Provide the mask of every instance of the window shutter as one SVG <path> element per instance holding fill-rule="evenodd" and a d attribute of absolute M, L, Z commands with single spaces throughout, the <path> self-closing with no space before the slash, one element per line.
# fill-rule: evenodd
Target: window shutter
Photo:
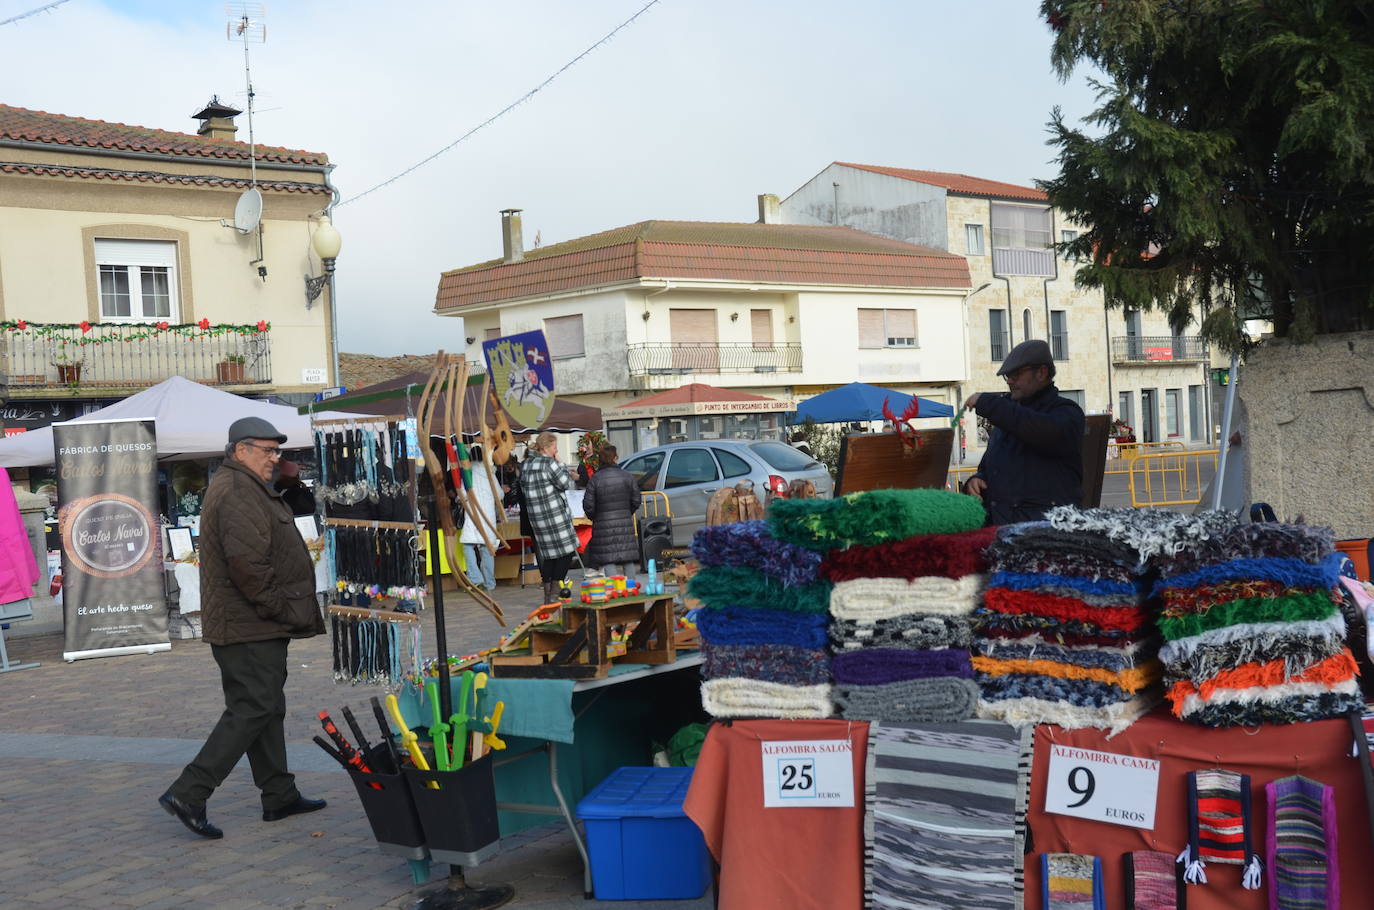
<path fill-rule="evenodd" d="M 489 328 L 484 330 L 484 340 L 489 341 L 501 337 L 501 331 L 499 327 L 495 328 Z"/>
<path fill-rule="evenodd" d="M 754 309 L 750 311 L 751 329 L 751 337 L 754 349 L 759 350 L 773 350 L 772 311 L 767 309 Z"/>
<path fill-rule="evenodd" d="M 556 358 L 583 356 L 585 352 L 582 314 L 544 319 L 544 331 L 551 355 Z"/>
<path fill-rule="evenodd" d="M 884 311 L 880 309 L 873 309 L 859 308 L 858 313 L 858 326 L 859 348 L 882 348 L 886 346 L 886 333 Z"/>
<path fill-rule="evenodd" d="M 916 342 L 916 310 L 886 310 L 886 343 L 890 346 L 914 346 Z"/>
<path fill-rule="evenodd" d="M 175 267 L 176 263 L 176 244 L 168 241 L 95 239 L 95 255 L 97 264 Z"/>

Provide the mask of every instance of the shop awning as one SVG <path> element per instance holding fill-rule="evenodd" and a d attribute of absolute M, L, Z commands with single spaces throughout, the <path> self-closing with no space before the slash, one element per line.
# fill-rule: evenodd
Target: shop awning
<path fill-rule="evenodd" d="M 155 419 L 159 459 L 172 459 L 223 456 L 229 425 L 242 417 L 255 416 L 264 418 L 289 438 L 284 448 L 306 448 L 313 445 L 310 422 L 293 408 L 231 394 L 179 376 L 175 376 L 104 408 L 77 418 L 76 422 L 96 422 L 118 419 Z M 0 442 L 0 466 L 7 467 L 49 465 L 54 463 L 53 432 L 51 426 L 6 438 Z"/>
<path fill-rule="evenodd" d="M 817 423 L 831 423 L 857 421 L 884 420 L 883 407 L 885 400 L 893 414 L 900 416 L 915 396 L 882 387 L 854 382 L 813 397 L 799 404 L 789 424 L 801 424 L 810 419 Z M 919 406 L 918 418 L 953 417 L 953 408 L 947 404 L 924 398 L 918 398 Z"/>
<path fill-rule="evenodd" d="M 416 372 L 357 389 L 347 394 L 299 408 L 302 413 L 329 416 L 329 411 L 345 411 L 356 414 L 387 415 L 411 414 L 417 408 L 429 374 Z M 537 427 L 526 427 L 513 420 L 509 422 L 514 433 L 527 433 L 545 430 L 567 432 L 582 432 L 601 429 L 604 423 L 599 409 L 557 398 L 547 421 Z M 477 434 L 481 410 L 481 385 L 470 380 L 464 400 L 463 433 L 470 436 Z M 433 428 L 441 434 L 448 432 L 446 413 L 447 395 L 445 390 L 436 408 Z M 488 415 L 488 425 L 493 421 Z"/>
<path fill-rule="evenodd" d="M 790 412 L 796 408 L 796 403 L 731 389 L 724 389 L 700 383 L 693 383 L 629 402 L 603 411 L 604 416 L 611 420 L 701 415 Z"/>

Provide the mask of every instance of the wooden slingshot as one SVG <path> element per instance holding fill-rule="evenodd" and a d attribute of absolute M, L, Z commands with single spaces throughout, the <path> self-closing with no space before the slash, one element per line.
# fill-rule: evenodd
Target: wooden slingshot
<path fill-rule="evenodd" d="M 449 436 L 457 438 L 461 444 L 461 421 L 468 369 L 465 361 L 441 351 L 436 354 L 435 365 L 425 385 L 418 407 L 418 434 L 423 461 L 434 491 L 435 508 L 443 535 L 443 544 L 449 572 L 459 587 L 505 626 L 503 609 L 483 588 L 475 584 L 458 568 L 457 547 L 459 532 L 453 519 L 451 503 L 444 482 L 444 470 L 429 445 L 433 429 L 433 418 L 441 393 L 448 391 L 448 434 L 444 434 L 450 456 L 457 463 L 457 451 Z M 467 520 L 474 521 L 485 542 L 495 551 L 492 541 L 494 534 L 487 517 L 470 508 L 460 473 L 455 482 L 455 496 L 464 507 Z M 441 554 L 433 553 L 430 559 L 439 559 Z"/>

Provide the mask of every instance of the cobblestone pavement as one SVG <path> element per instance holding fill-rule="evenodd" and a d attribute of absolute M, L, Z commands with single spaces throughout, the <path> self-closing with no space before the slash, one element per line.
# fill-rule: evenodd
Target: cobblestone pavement
<path fill-rule="evenodd" d="M 316 712 L 349 704 L 357 711 L 376 690 L 334 683 L 328 636 L 291 644 L 286 729 L 293 769 L 303 794 L 329 799 L 325 811 L 265 824 L 245 760 L 209 801 L 209 818 L 226 831 L 222 841 L 194 837 L 155 802 L 200 745 L 223 708 L 217 671 L 208 646 L 199 640 L 173 641 L 171 652 L 62 662 L 62 636 L 6 637 L 12 661 L 41 661 L 41 666 L 0 676 L 0 907 L 18 908 L 177 908 L 213 906 L 220 910 L 274 907 L 363 909 L 410 907 L 424 891 L 445 883 L 449 867 L 435 863 L 428 883 L 414 886 L 407 863 L 378 851 L 349 778 L 309 741 L 319 730 Z M 552 823 L 503 840 L 501 855 L 468 871 L 471 883 L 504 882 L 516 887 L 515 907 L 585 908 L 580 861 L 567 830 Z M 495 642 L 501 628 L 464 596 L 446 596 L 450 651 L 461 654 Z M 500 587 L 496 593 L 510 617 L 522 616 L 539 601 L 538 587 Z M 619 908 L 707 908 L 709 895 L 695 901 L 615 902 Z M 433 611 L 425 613 L 424 650 L 434 653 Z"/>

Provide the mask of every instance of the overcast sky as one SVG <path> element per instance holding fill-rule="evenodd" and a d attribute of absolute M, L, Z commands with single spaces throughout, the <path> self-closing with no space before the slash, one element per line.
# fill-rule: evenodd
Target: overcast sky
<path fill-rule="evenodd" d="M 344 239 L 337 271 L 342 351 L 417 354 L 462 346 L 451 322 L 431 315 L 439 272 L 500 256 L 499 209 L 523 208 L 527 245 L 539 234 L 547 244 L 642 220 L 754 221 L 757 193 L 789 194 L 833 160 L 960 172 L 1023 184 L 1055 173 L 1045 125 L 1055 104 L 1076 120 L 1091 107 L 1092 94 L 1081 74 L 1062 84 L 1049 66 L 1050 33 L 1031 0 L 663 0 L 527 102 L 411 175 L 337 210 L 335 221 Z M 326 153 L 337 166 L 333 178 L 346 201 L 437 151 L 533 88 L 641 7 L 648 0 L 525 0 L 519 3 L 424 0 L 280 0 L 267 3 L 267 42 L 252 48 L 258 142 Z M 245 102 L 242 46 L 226 40 L 224 3 L 211 0 L 71 0 L 52 10 L 0 28 L 0 102 L 71 115 L 193 132 L 193 114 L 214 94 L 239 107 Z M 0 0 L 0 20 L 42 6 L 45 0 Z M 273 280 L 300 281 L 278 271 Z"/>

